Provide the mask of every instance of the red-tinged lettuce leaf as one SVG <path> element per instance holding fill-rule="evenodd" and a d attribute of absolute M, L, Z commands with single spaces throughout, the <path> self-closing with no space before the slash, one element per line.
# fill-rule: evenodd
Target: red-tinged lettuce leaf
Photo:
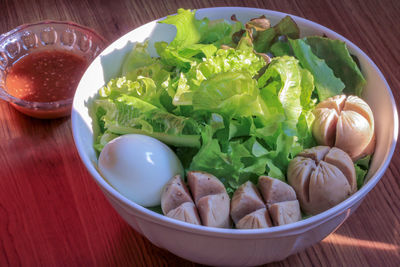
<path fill-rule="evenodd" d="M 264 31 L 257 32 L 254 37 L 254 48 L 257 52 L 261 53 L 265 53 L 270 51 L 271 45 L 276 41 L 277 37 L 283 35 L 293 39 L 299 38 L 300 31 L 297 25 L 294 21 L 290 16 L 286 16 L 279 22 L 274 26 Z"/>

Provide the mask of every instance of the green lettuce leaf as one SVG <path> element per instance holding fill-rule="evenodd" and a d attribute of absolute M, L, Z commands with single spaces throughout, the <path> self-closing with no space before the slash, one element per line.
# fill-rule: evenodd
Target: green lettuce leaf
<path fill-rule="evenodd" d="M 279 41 L 279 40 L 272 44 L 270 50 L 273 55 L 278 57 L 279 56 L 283 56 L 287 55 L 289 56 L 293 56 L 293 52 L 291 48 L 289 43 L 286 41 Z"/>
<path fill-rule="evenodd" d="M 166 19 L 159 21 L 159 23 L 166 24 L 174 25 L 176 27 L 177 31 L 176 35 L 174 39 L 170 44 L 171 47 L 179 48 L 198 43 L 200 40 L 202 35 L 201 30 L 202 28 L 204 31 L 204 27 L 200 27 L 202 23 L 195 18 L 195 10 L 191 11 L 192 10 L 186 10 L 181 8 L 177 10 L 177 14 L 168 16 Z"/>
<path fill-rule="evenodd" d="M 202 82 L 198 89 L 195 90 L 193 94 L 193 107 L 196 109 L 201 109 L 225 114 L 233 117 L 238 116 L 247 116 L 260 114 L 262 112 L 258 100 L 259 91 L 255 80 L 246 72 L 224 72 L 217 74 L 211 78 Z"/>
<path fill-rule="evenodd" d="M 143 43 L 136 43 L 133 49 L 132 50 L 125 58 L 122 65 L 122 76 L 126 76 L 127 74 L 128 73 L 144 67 L 149 66 L 153 64 L 158 61 L 156 58 L 152 58 L 148 52 L 147 49 L 148 45 L 148 41 L 147 41 Z"/>
<path fill-rule="evenodd" d="M 155 45 L 156 50 L 159 55 L 161 60 L 163 64 L 169 66 L 170 70 L 176 67 L 180 69 L 181 71 L 186 72 L 190 67 L 191 62 L 192 62 L 200 59 L 191 58 L 187 58 L 179 54 L 179 49 L 174 47 L 168 46 L 167 42 L 156 42 Z M 196 55 L 202 51 L 200 50 L 195 53 Z"/>
<path fill-rule="evenodd" d="M 101 97 L 110 99 L 115 100 L 123 95 L 135 96 L 159 108 L 164 109 L 164 107 L 160 101 L 162 92 L 166 92 L 161 87 L 157 87 L 153 79 L 146 77 L 140 76 L 134 81 L 128 80 L 124 77 L 119 78 L 110 80 L 110 81 L 107 85 L 100 89 L 100 93 Z"/>
<path fill-rule="evenodd" d="M 303 89 L 301 85 L 303 72 L 297 61 L 294 57 L 282 56 L 284 57 L 279 57 L 273 58 L 266 71 L 260 78 L 258 82 L 260 87 L 262 87 L 271 79 L 280 84 L 278 91 L 276 93 L 284 111 L 286 119 L 284 123 L 284 131 L 289 135 L 296 135 L 297 129 L 297 124 L 299 117 L 302 112 L 301 98 Z M 309 87 L 305 89 L 309 90 L 314 88 Z M 304 96 L 305 99 L 308 96 Z"/>
<path fill-rule="evenodd" d="M 219 46 L 223 44 L 232 45 L 232 34 L 243 27 L 239 21 L 232 24 L 224 20 L 216 20 L 210 21 L 207 17 L 200 20 L 195 18 L 195 11 L 179 9 L 176 15 L 169 16 L 165 19 L 158 22 L 160 23 L 174 25 L 177 30 L 176 36 L 170 44 L 163 42 L 159 42 L 155 44 L 156 49 L 163 63 L 172 67 L 179 67 L 184 73 L 190 68 L 190 64 L 195 61 L 200 62 L 203 56 L 208 58 L 214 54 Z"/>
<path fill-rule="evenodd" d="M 202 140 L 202 145 L 198 153 L 194 156 L 189 168 L 189 170 L 199 170 L 211 173 L 220 179 L 224 184 L 227 189 L 228 193 L 233 193 L 233 190 L 229 190 L 229 180 L 238 181 L 238 176 L 237 172 L 234 168 L 240 168 L 240 166 L 233 166 L 229 160 L 227 155 L 221 151 L 221 149 L 217 139 L 212 139 L 212 129 L 207 124 L 202 133 L 201 132 Z"/>
<path fill-rule="evenodd" d="M 103 110 L 100 120 L 103 121 L 104 133 L 111 133 L 116 135 L 129 134 L 144 134 L 159 139 L 167 144 L 177 146 L 200 147 L 200 137 L 201 127 L 197 122 L 190 118 L 176 116 L 134 96 L 124 95 L 112 101 L 109 99 L 95 101 L 97 109 Z M 100 137 L 100 142 L 102 137 Z"/>
<path fill-rule="evenodd" d="M 224 19 L 212 20 L 211 21 L 206 18 L 205 17 L 202 21 L 206 24 L 206 28 L 203 32 L 200 43 L 209 44 L 213 44 L 219 48 L 222 44 L 229 46 L 233 46 L 232 35 L 236 32 L 243 28 L 243 24 L 241 22 L 237 21 L 232 24 Z"/>
<path fill-rule="evenodd" d="M 255 120 L 259 123 L 259 127 L 255 129 L 255 135 L 266 143 L 270 150 L 268 156 L 272 161 L 281 171 L 285 172 L 290 159 L 307 147 L 309 147 L 315 143 L 312 135 L 311 128 L 314 117 L 311 111 L 316 102 L 311 98 L 314 87 L 314 79 L 310 72 L 300 66 L 298 60 L 293 57 L 285 56 L 273 58 L 266 71 L 258 80 L 258 84 L 261 88 L 260 94 L 268 111 L 264 113 L 269 115 L 270 120 L 266 120 L 267 116 L 262 120 Z"/>
<path fill-rule="evenodd" d="M 217 139 L 213 137 L 211 128 L 207 125 L 202 133 L 202 146 L 197 154 L 193 158 L 189 170 L 199 170 L 211 173 L 220 179 L 224 184 L 229 194 L 232 195 L 237 188 L 246 181 L 249 180 L 256 184 L 260 175 L 267 174 L 280 179 L 285 180 L 284 175 L 281 170 L 277 167 L 269 156 L 269 151 L 264 148 L 255 138 L 251 138 L 246 141 L 242 140 L 238 140 L 230 141 L 227 150 L 223 151 Z"/>
<path fill-rule="evenodd" d="M 366 82 L 361 72 L 356 63 L 353 59 L 348 50 L 345 43 L 339 40 L 334 40 L 323 37 L 315 36 L 304 38 L 305 42 L 311 47 L 312 51 L 315 55 L 321 59 L 325 60 L 326 64 L 332 69 L 336 77 L 340 78 L 345 85 L 343 92 L 346 94 L 358 95 L 357 96 L 361 97 L 363 87 L 365 86 Z"/>
<path fill-rule="evenodd" d="M 260 57 L 251 51 L 238 50 L 232 49 L 219 49 L 214 56 L 203 60 L 201 63 L 193 62 L 190 69 L 187 73 L 181 73 L 178 81 L 176 85 L 176 93 L 173 98 L 173 104 L 177 106 L 180 105 L 192 105 L 193 94 L 200 86 L 203 81 L 210 79 L 215 75 L 224 72 L 247 72 L 252 77 L 256 75 L 261 68 L 265 66 L 265 61 Z"/>
<path fill-rule="evenodd" d="M 357 187 L 358 189 L 362 187 L 364 185 L 365 177 L 368 172 L 368 171 L 370 164 L 371 159 L 371 155 L 369 155 L 363 158 L 362 158 L 355 162 L 354 166 L 355 166 L 356 173 Z"/>
<path fill-rule="evenodd" d="M 193 45 L 186 46 L 179 51 L 178 54 L 182 57 L 186 58 L 190 58 L 197 55 L 201 53 L 207 58 L 211 57 L 217 51 L 217 47 L 215 45 L 205 44 L 191 44 Z"/>
<path fill-rule="evenodd" d="M 300 39 L 292 40 L 294 39 L 289 39 L 290 44 L 296 57 L 304 68 L 308 70 L 313 74 L 316 88 L 320 102 L 328 98 L 337 95 L 341 93 L 345 86 L 343 82 L 338 78 L 334 74 L 331 68 L 327 65 L 325 61 L 317 57 L 312 51 L 310 46 L 304 41 Z"/>

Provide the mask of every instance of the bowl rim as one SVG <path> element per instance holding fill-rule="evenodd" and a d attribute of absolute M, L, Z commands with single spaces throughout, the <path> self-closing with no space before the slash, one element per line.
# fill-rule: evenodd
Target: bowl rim
<path fill-rule="evenodd" d="M 25 23 L 18 26 L 14 28 L 7 32 L 0 34 L 0 43 L 6 42 L 7 39 L 11 37 L 16 33 L 30 28 L 31 27 L 41 25 L 65 25 L 77 28 L 84 31 L 89 32 L 93 36 L 98 39 L 101 43 L 101 47 L 96 56 L 92 61 L 107 47 L 108 41 L 101 35 L 93 29 L 86 26 L 81 25 L 75 22 L 67 20 L 63 21 L 59 20 L 43 20 L 29 23 Z M 27 101 L 14 96 L 8 93 L 6 89 L 0 86 L 0 98 L 6 101 L 24 108 L 32 109 L 47 110 L 61 109 L 62 108 L 71 105 L 73 101 L 73 97 L 66 99 L 54 101 L 43 102 L 31 101 Z M 90 65 L 89 63 L 87 67 Z"/>
<path fill-rule="evenodd" d="M 346 219 L 349 215 L 349 208 L 356 204 L 374 187 L 384 174 L 391 160 L 396 146 L 398 135 L 398 114 L 394 97 L 392 92 L 388 84 L 381 71 L 371 59 L 358 47 L 342 35 L 320 24 L 304 18 L 287 13 L 271 10 L 259 8 L 245 7 L 217 7 L 197 9 L 196 15 L 206 16 L 205 14 L 211 10 L 216 10 L 236 12 L 241 9 L 249 12 L 260 13 L 264 13 L 268 16 L 283 17 L 287 15 L 291 16 L 296 22 L 300 22 L 312 28 L 316 28 L 343 41 L 365 59 L 378 74 L 380 78 L 383 82 L 389 95 L 392 108 L 392 115 L 394 119 L 393 130 L 393 137 L 383 162 L 379 167 L 374 175 L 355 193 L 345 200 L 331 208 L 323 212 L 291 224 L 260 229 L 231 229 L 209 227 L 200 225 L 196 225 L 173 219 L 148 209 L 137 204 L 122 195 L 108 183 L 100 174 L 83 149 L 84 145 L 79 136 L 79 129 L 77 125 L 79 122 L 79 113 L 73 107 L 71 121 L 73 136 L 78 153 L 85 166 L 90 173 L 92 177 L 100 187 L 105 195 L 122 204 L 124 204 L 119 206 L 124 209 L 129 213 L 148 221 L 166 227 L 195 234 L 209 236 L 217 236 L 229 239 L 258 239 L 276 236 L 291 235 L 317 226 L 339 214 L 346 213 Z M 135 31 L 165 18 L 163 17 L 142 25 L 123 35 L 108 46 L 103 52 L 104 53 L 117 43 L 121 39 Z M 128 211 L 126 207 L 130 207 Z"/>

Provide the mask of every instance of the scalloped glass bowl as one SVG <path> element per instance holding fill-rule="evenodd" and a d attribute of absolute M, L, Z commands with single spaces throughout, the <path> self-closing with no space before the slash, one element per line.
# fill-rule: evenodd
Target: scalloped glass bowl
<path fill-rule="evenodd" d="M 381 72 L 368 56 L 356 46 L 344 37 L 318 24 L 296 16 L 292 16 L 300 28 L 303 36 L 315 35 L 323 35 L 346 42 L 351 53 L 357 56 L 367 81 L 363 96 L 374 112 L 377 140 L 375 152 L 366 182 L 362 188 L 346 200 L 332 208 L 321 213 L 298 222 L 286 225 L 262 229 L 241 230 L 237 229 L 223 229 L 194 225 L 172 219 L 149 210 L 127 199 L 105 181 L 97 170 L 97 159 L 93 144 L 93 131 L 87 105 L 96 95 L 99 88 L 111 78 L 117 76 L 125 55 L 131 50 L 134 42 L 142 42 L 149 38 L 149 52 L 155 57 L 154 41 L 171 41 L 176 33 L 174 27 L 154 21 L 144 25 L 126 34 L 107 47 L 92 63 L 81 80 L 75 95 L 72 112 L 72 125 L 74 140 L 82 161 L 113 207 L 135 230 L 143 235 L 156 245 L 186 259 L 203 264 L 233 266 L 257 265 L 280 260 L 318 242 L 337 229 L 357 208 L 368 193 L 381 178 L 389 164 L 396 145 L 398 132 L 398 118 L 396 106 L 392 93 Z M 232 14 L 236 14 L 237 18 L 243 22 L 264 14 L 270 19 L 273 25 L 287 14 L 263 9 L 232 7 L 198 9 L 197 18 L 207 17 L 211 19 L 223 18 L 229 20 Z"/>
<path fill-rule="evenodd" d="M 8 102 L 18 110 L 27 115 L 39 118 L 54 118 L 66 116 L 70 114 L 73 98 L 58 101 L 48 102 L 34 102 L 23 100 L 9 94 L 6 87 L 5 82 L 7 74 L 12 65 L 17 61 L 28 54 L 38 51 L 47 51 L 52 50 L 67 51 L 83 58 L 89 63 L 100 53 L 107 44 L 106 40 L 92 29 L 77 24 L 72 22 L 56 21 L 42 21 L 37 23 L 25 24 L 20 26 L 6 33 L 0 35 L 0 98 Z"/>

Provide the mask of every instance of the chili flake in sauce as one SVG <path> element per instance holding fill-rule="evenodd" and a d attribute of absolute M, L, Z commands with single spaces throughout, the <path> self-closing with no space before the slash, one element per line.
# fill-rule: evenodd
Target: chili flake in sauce
<path fill-rule="evenodd" d="M 79 82 L 88 64 L 87 60 L 74 54 L 64 51 L 53 50 L 49 51 L 42 51 L 29 54 L 14 63 L 7 75 L 6 80 L 6 87 L 9 94 L 23 100 L 38 102 L 50 102 L 64 100 L 72 98 Z"/>

